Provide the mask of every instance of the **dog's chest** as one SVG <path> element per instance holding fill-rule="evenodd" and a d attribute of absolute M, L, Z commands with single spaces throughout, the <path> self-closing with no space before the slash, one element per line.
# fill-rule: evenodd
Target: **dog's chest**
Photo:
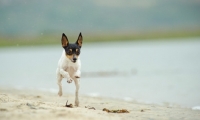
<path fill-rule="evenodd" d="M 64 67 L 65 71 L 66 71 L 71 74 L 72 74 L 77 71 L 77 65 L 75 64 L 65 64 Z"/>
<path fill-rule="evenodd" d="M 72 74 L 72 72 L 73 74 L 76 70 L 77 69 L 71 66 L 67 67 L 66 70 L 67 72 Z"/>

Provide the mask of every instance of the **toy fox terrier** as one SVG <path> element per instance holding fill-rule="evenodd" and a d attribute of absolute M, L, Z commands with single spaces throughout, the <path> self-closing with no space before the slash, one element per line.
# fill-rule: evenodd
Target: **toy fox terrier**
<path fill-rule="evenodd" d="M 62 35 L 61 42 L 62 46 L 64 49 L 60 59 L 59 58 L 58 66 L 56 71 L 57 77 L 57 83 L 59 87 L 58 95 L 61 96 L 62 96 L 62 86 L 61 82 L 63 78 L 66 78 L 68 83 L 72 83 L 70 82 L 74 81 L 76 87 L 75 96 L 75 106 L 79 106 L 79 100 L 78 95 L 80 84 L 79 85 L 79 80 L 81 73 L 80 68 L 81 70 L 81 62 L 79 58 L 80 52 L 82 45 L 83 38 L 81 33 L 80 33 L 76 42 L 72 44 L 69 43 L 67 36 L 63 33 Z"/>

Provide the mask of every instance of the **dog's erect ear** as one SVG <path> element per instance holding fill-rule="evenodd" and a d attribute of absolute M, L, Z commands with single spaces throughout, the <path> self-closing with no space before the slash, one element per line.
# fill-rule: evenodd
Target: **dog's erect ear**
<path fill-rule="evenodd" d="M 83 39 L 82 34 L 80 33 L 76 42 L 77 45 L 81 48 L 82 47 L 82 43 Z"/>
<path fill-rule="evenodd" d="M 66 46 L 68 46 L 69 43 L 66 35 L 63 33 L 62 36 L 61 41 L 63 48 Z"/>

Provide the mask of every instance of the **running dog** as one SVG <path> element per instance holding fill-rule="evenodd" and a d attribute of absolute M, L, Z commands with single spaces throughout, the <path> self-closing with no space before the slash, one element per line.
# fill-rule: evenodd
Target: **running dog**
<path fill-rule="evenodd" d="M 72 83 L 73 80 L 74 82 L 76 87 L 75 96 L 75 106 L 79 106 L 79 99 L 78 97 L 80 84 L 79 83 L 79 79 L 81 75 L 81 70 L 80 72 L 81 66 L 81 62 L 79 58 L 80 52 L 82 45 L 83 38 L 81 33 L 80 33 L 76 42 L 71 44 L 71 42 L 70 44 L 67 37 L 63 32 L 62 36 L 61 41 L 62 46 L 64 49 L 62 53 L 60 60 L 59 58 L 58 66 L 56 71 L 57 77 L 57 83 L 59 87 L 58 95 L 61 96 L 62 96 L 62 86 L 61 82 L 63 78 L 67 78 L 66 79 L 68 83 Z"/>

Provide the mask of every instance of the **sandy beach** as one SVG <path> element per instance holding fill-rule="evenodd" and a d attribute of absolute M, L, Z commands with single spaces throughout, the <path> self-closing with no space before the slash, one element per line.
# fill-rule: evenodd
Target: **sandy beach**
<path fill-rule="evenodd" d="M 63 97 L 58 97 L 57 94 L 48 92 L 29 90 L 4 89 L 3 89 L 0 89 L 0 120 L 25 120 L 29 119 L 30 120 L 34 119 L 41 120 L 55 120 L 53 119 L 60 120 L 64 119 L 77 120 L 118 120 L 134 120 L 132 119 L 139 120 L 200 120 L 200 110 L 193 110 L 189 108 L 183 108 L 175 106 L 166 106 L 168 105 L 163 106 L 151 104 L 146 104 L 134 102 L 130 102 L 114 99 L 104 98 L 98 97 L 80 96 L 80 106 L 71 108 L 65 106 L 67 99 L 69 104 L 74 104 L 74 95 L 70 95 L 65 92 Z M 108 113 L 105 111 L 101 111 L 105 108 L 112 110 L 125 109 L 129 111 L 129 113 Z M 88 109 L 90 108 L 96 108 L 94 109 Z"/>

